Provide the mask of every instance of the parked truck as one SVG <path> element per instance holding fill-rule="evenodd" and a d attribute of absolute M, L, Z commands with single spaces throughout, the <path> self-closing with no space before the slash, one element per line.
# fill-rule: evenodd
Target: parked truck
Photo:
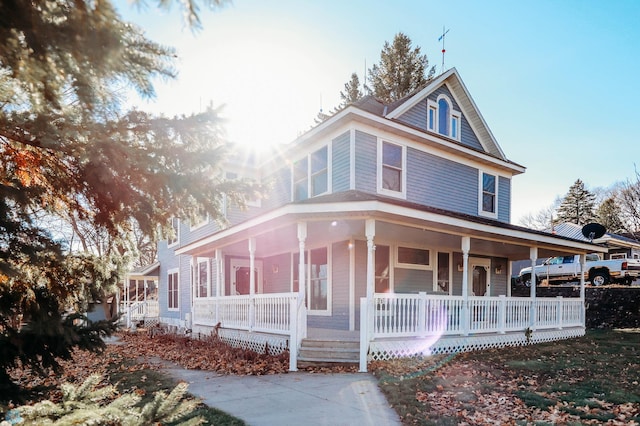
<path fill-rule="evenodd" d="M 640 259 L 615 259 L 603 260 L 596 254 L 586 254 L 585 280 L 596 286 L 605 285 L 611 283 L 617 283 L 629 285 L 640 276 Z M 560 256 L 548 258 L 543 264 L 535 266 L 536 285 L 543 280 L 547 280 L 549 284 L 557 284 L 580 281 L 580 255 L 572 255 L 570 256 Z M 531 267 L 525 267 L 519 272 L 518 281 L 528 287 L 531 285 Z"/>

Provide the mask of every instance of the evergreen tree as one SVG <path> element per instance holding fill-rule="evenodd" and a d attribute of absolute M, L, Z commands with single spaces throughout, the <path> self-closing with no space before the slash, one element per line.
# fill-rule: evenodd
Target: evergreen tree
<path fill-rule="evenodd" d="M 104 345 L 101 337 L 113 331 L 113 323 L 88 323 L 80 313 L 67 314 L 85 300 L 115 286 L 127 260 L 122 256 L 130 247 L 132 226 L 149 237 L 157 237 L 159 223 L 167 229 L 170 217 L 193 217 L 204 208 L 213 218 L 221 218 L 222 194 L 243 206 L 245 196 L 256 197 L 256 186 L 243 181 L 223 181 L 218 166 L 226 150 L 222 141 L 218 111 L 212 108 L 201 114 L 174 118 L 156 117 L 137 111 L 121 112 L 118 93 L 129 86 L 146 96 L 154 96 L 152 81 L 155 77 L 173 77 L 174 51 L 146 39 L 139 29 L 122 21 L 109 1 L 60 0 L 40 1 L 7 0 L 0 2 L 0 231 L 0 397 L 15 398 L 16 390 L 7 371 L 18 364 L 38 370 L 57 367 L 57 358 L 68 358 L 74 347 L 99 351 Z M 43 214 L 77 218 L 103 234 L 111 250 L 109 256 L 92 253 L 73 254 L 41 220 Z"/>
<path fill-rule="evenodd" d="M 420 47 L 412 48 L 412 42 L 408 36 L 401 32 L 395 35 L 392 45 L 385 41 L 381 54 L 379 65 L 375 63 L 369 72 L 368 80 L 375 97 L 386 103 L 400 99 L 425 85 L 427 81 L 431 79 L 435 73 L 435 66 L 428 70 L 429 63 L 426 55 L 421 54 Z"/>
<path fill-rule="evenodd" d="M 339 108 L 343 108 L 357 101 L 363 97 L 363 94 L 360 88 L 360 82 L 357 73 L 353 72 L 349 81 L 344 86 L 344 91 L 341 91 L 340 94 L 341 103 Z"/>
<path fill-rule="evenodd" d="M 568 192 L 562 200 L 557 211 L 557 222 L 562 223 L 574 223 L 580 225 L 584 225 L 595 220 L 595 194 L 586 189 L 584 184 L 579 178 L 570 188 Z"/>
<path fill-rule="evenodd" d="M 615 197 L 611 196 L 604 200 L 600 206 L 596 209 L 596 220 L 606 228 L 608 232 L 617 233 L 625 232 L 625 226 L 621 218 L 621 211 L 619 206 Z"/>

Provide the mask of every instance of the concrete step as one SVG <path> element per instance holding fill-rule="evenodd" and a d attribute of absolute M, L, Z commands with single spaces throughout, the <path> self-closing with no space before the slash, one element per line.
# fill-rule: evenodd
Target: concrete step
<path fill-rule="evenodd" d="M 359 342 L 354 340 L 349 340 L 345 341 L 341 340 L 303 339 L 298 358 L 299 362 L 299 366 L 320 365 L 343 363 L 351 364 L 359 362 Z"/>

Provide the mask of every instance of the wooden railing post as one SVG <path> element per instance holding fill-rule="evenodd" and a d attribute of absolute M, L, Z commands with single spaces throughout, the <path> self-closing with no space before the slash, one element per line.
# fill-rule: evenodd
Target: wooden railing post
<path fill-rule="evenodd" d="M 558 296 L 556 297 L 557 303 L 557 311 L 558 309 L 557 316 L 557 321 L 558 329 L 562 329 L 563 327 L 563 313 L 564 309 L 563 298 L 562 296 Z"/>
<path fill-rule="evenodd" d="M 499 312 L 498 316 L 499 330 L 499 334 L 505 334 L 506 332 L 506 319 L 507 321 L 506 310 L 507 300 L 505 295 L 500 295 L 499 298 Z"/>
<path fill-rule="evenodd" d="M 370 308 L 367 297 L 360 298 L 360 343 L 359 366 L 359 372 L 367 372 L 367 359 L 370 339 L 369 338 L 370 335 L 369 328 L 374 325 L 367 322 L 369 317 L 368 311 Z"/>
<path fill-rule="evenodd" d="M 431 315 L 427 311 L 427 305 L 426 307 L 427 301 L 426 292 L 419 292 L 418 307 L 418 335 L 422 337 L 426 336 L 427 322 L 427 314 Z"/>
<path fill-rule="evenodd" d="M 298 342 L 298 297 L 292 297 L 290 300 L 290 307 L 289 332 L 290 336 L 289 343 L 290 360 L 289 367 L 289 371 L 297 371 Z"/>

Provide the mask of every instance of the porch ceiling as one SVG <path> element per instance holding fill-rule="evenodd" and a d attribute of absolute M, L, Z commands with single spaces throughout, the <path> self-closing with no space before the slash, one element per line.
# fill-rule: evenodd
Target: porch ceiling
<path fill-rule="evenodd" d="M 449 251 L 461 252 L 461 237 L 466 236 L 471 238 L 470 254 L 503 257 L 513 260 L 529 259 L 530 247 L 538 247 L 538 258 L 560 255 L 608 251 L 604 247 L 580 241 L 560 237 L 486 219 L 471 220 L 467 215 L 451 214 L 442 214 L 438 211 L 417 210 L 406 206 L 400 206 L 375 200 L 362 200 L 354 202 L 291 204 L 270 214 L 230 228 L 179 249 L 178 254 L 213 257 L 217 248 L 222 249 L 226 255 L 249 256 L 249 238 L 255 238 L 256 257 L 265 257 L 298 250 L 297 223 L 307 222 L 306 248 L 312 248 L 334 242 L 350 240 L 366 240 L 365 229 L 366 218 L 376 220 L 375 244 L 388 244 L 399 242 Z"/>

